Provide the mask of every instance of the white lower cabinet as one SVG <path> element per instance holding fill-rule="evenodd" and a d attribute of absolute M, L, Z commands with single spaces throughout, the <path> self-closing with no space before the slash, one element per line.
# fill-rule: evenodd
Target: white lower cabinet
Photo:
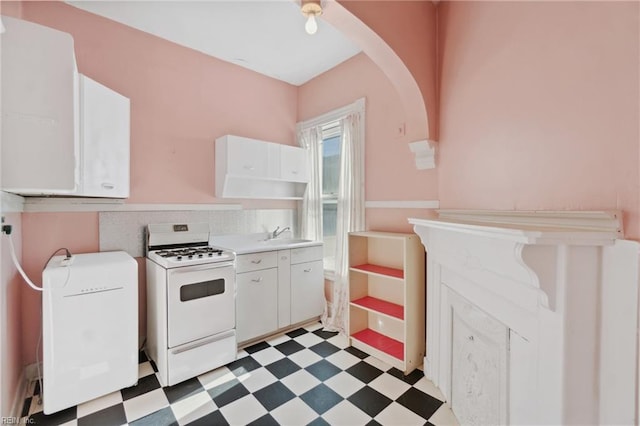
<path fill-rule="evenodd" d="M 236 329 L 238 342 L 246 341 L 256 337 L 270 333 L 278 328 L 278 268 L 268 269 L 236 274 L 237 295 L 236 300 Z"/>
<path fill-rule="evenodd" d="M 320 316 L 323 311 L 325 303 L 324 294 L 324 283 L 323 260 L 315 261 L 291 265 L 291 323 L 297 323 L 313 317 Z"/>
<path fill-rule="evenodd" d="M 236 323 L 237 339 L 240 344 L 256 338 L 284 330 L 290 326 L 319 317 L 322 313 L 325 305 L 324 288 L 324 274 L 322 258 L 322 245 L 315 246 L 242 254 L 236 257 L 236 280 L 237 284 L 236 307 Z"/>

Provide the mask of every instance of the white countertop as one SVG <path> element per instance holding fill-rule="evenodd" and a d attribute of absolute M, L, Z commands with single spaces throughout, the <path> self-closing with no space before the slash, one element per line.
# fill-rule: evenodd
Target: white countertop
<path fill-rule="evenodd" d="M 211 236 L 209 242 L 211 246 L 222 248 L 233 251 L 237 254 L 243 254 L 306 247 L 319 246 L 323 244 L 321 241 L 316 241 L 293 238 L 291 232 L 287 231 L 276 238 L 269 238 L 270 233 L 243 234 Z"/>

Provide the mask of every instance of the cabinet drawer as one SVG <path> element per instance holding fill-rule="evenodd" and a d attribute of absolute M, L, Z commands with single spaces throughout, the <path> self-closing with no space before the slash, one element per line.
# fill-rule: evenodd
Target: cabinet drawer
<path fill-rule="evenodd" d="M 307 262 L 317 260 L 323 260 L 323 245 L 316 246 L 291 249 L 291 264 L 295 264 Z"/>
<path fill-rule="evenodd" d="M 278 264 L 277 251 L 269 251 L 271 252 L 252 253 L 250 254 L 238 255 L 236 259 L 236 272 L 240 273 L 265 269 L 277 267 Z"/>

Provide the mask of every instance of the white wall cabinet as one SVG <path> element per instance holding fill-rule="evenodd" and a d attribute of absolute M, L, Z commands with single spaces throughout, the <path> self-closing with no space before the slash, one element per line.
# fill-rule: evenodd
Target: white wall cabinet
<path fill-rule="evenodd" d="M 2 20 L 6 30 L 0 37 L 2 44 L 1 56 L 2 62 L 2 190 L 28 194 L 49 193 L 68 194 L 77 190 L 78 170 L 78 141 L 75 120 L 77 105 L 75 101 L 78 89 L 77 75 L 72 36 L 37 24 L 3 16 Z"/>
<path fill-rule="evenodd" d="M 284 145 L 231 135 L 226 135 L 216 140 L 215 153 L 215 175 L 216 197 L 221 198 L 300 199 L 304 194 L 309 175 L 306 151 L 302 148 Z"/>
<path fill-rule="evenodd" d="M 283 330 L 290 326 L 320 317 L 325 306 L 323 265 L 322 258 L 322 245 L 237 255 L 236 261 L 237 282 L 236 315 L 236 331 L 239 344 Z"/>
<path fill-rule="evenodd" d="M 7 31 L 2 36 L 2 107 L 3 111 L 2 142 L 2 190 L 27 195 L 63 195 L 126 198 L 129 194 L 129 99 L 77 72 L 72 37 L 66 33 L 18 19 L 2 17 Z"/>
<path fill-rule="evenodd" d="M 125 198 L 129 196 L 130 158 L 130 104 L 129 99 L 89 78 L 80 73 L 80 102 L 81 166 L 79 195 L 101 197 Z"/>
<path fill-rule="evenodd" d="M 379 232 L 355 232 L 349 234 L 349 335 L 352 345 L 394 366 L 407 374 L 420 365 L 424 356 L 425 340 L 425 286 L 424 249 L 417 235 Z"/>

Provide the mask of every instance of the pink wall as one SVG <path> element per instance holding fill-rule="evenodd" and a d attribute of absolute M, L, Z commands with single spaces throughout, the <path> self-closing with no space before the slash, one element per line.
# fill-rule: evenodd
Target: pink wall
<path fill-rule="evenodd" d="M 22 331 L 21 310 L 21 292 L 22 280 L 14 266 L 10 256 L 8 240 L 3 234 L 0 249 L 0 417 L 5 418 L 14 414 L 12 410 L 18 388 L 23 366 L 21 338 Z M 1 209 L 7 224 L 11 224 L 13 228 L 12 236 L 16 250 L 16 255 L 19 261 L 22 257 L 21 215 L 17 213 L 6 213 L 4 204 Z M 0 14 L 18 18 L 22 18 L 22 3 L 1 1 L 0 6 Z"/>
<path fill-rule="evenodd" d="M 408 128 L 407 131 L 412 141 L 428 137 L 433 140 L 438 140 L 438 122 L 436 74 L 436 31 L 437 27 L 436 18 L 436 7 L 433 2 L 428 0 L 410 1 L 379 1 L 339 0 L 340 4 L 362 21 L 387 43 L 408 68 L 419 87 L 426 108 L 428 119 L 428 129 L 426 133 L 421 129 Z M 384 68 L 387 64 L 377 64 Z M 394 80 L 395 84 L 404 84 Z"/>
<path fill-rule="evenodd" d="M 365 54 L 360 54 L 301 86 L 298 92 L 298 119 L 303 121 L 325 113 L 353 102 L 358 98 L 366 97 L 365 162 L 365 197 L 369 201 L 408 200 L 428 200 L 437 199 L 437 183 L 435 170 L 416 170 L 414 157 L 409 149 L 406 138 L 397 134 L 397 124 L 403 122 L 406 114 L 394 87 L 381 70 Z M 369 229 L 397 231 L 411 231 L 406 217 L 424 216 L 427 212 L 392 209 L 367 209 L 367 225 Z"/>
<path fill-rule="evenodd" d="M 640 239 L 638 198 L 639 192 L 639 27 L 638 20 L 640 3 L 635 2 L 443 2 L 439 7 L 441 70 L 439 194 L 442 208 L 477 208 L 514 210 L 557 209 L 623 209 L 627 237 Z"/>
<path fill-rule="evenodd" d="M 24 18 L 71 34 L 74 38 L 76 55 L 79 71 L 130 98 L 131 102 L 131 195 L 127 202 L 138 203 L 168 202 L 183 203 L 214 203 L 214 138 L 229 133 L 289 144 L 295 144 L 296 87 L 161 39 L 59 2 L 26 2 L 23 7 Z"/>
<path fill-rule="evenodd" d="M 23 365 L 21 339 L 22 330 L 21 307 L 21 295 L 24 285 L 11 259 L 9 242 L 8 238 L 2 234 L 0 244 L 1 263 L 0 268 L 1 273 L 0 300 L 0 349 L 2 353 L 0 357 L 1 362 L 0 369 L 0 416 L 6 417 L 12 415 L 10 411 L 14 402 L 20 379 Z M 7 223 L 12 225 L 12 237 L 16 251 L 16 255 L 19 260 L 22 258 L 21 217 L 20 213 L 5 213 L 3 208 L 3 215 Z"/>
<path fill-rule="evenodd" d="M 295 144 L 296 93 L 295 87 L 80 10 L 60 2 L 28 2 L 23 5 L 23 18 L 69 33 L 74 37 L 76 55 L 79 71 L 129 97 L 131 101 L 131 196 L 126 202 L 141 203 L 204 203 L 229 202 L 214 198 L 214 138 L 229 133 L 290 144 Z M 54 213 L 42 214 L 24 213 L 24 230 L 25 270 L 33 277 L 39 278 L 43 264 L 54 249 L 65 246 L 76 252 L 99 251 L 98 213 Z M 40 296 L 26 292 L 23 296 L 24 335 L 22 344 L 25 364 L 34 362 L 40 320 L 31 315 L 40 303 Z M 293 207 L 293 202 L 242 202 L 247 207 Z M 140 330 L 145 331 L 145 306 L 141 297 L 140 314 Z M 140 291 L 144 292 L 144 269 L 140 268 Z"/>

